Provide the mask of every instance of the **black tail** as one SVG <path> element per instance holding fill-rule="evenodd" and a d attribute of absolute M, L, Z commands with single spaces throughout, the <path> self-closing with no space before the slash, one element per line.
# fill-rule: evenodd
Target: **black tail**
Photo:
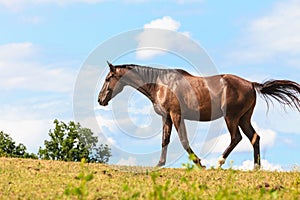
<path fill-rule="evenodd" d="M 268 105 L 268 101 L 269 99 L 272 103 L 272 99 L 269 98 L 272 97 L 282 104 L 290 107 L 295 108 L 300 112 L 300 98 L 299 100 L 300 92 L 300 85 L 297 83 L 292 81 L 286 80 L 270 80 L 261 84 L 259 83 L 254 82 L 252 83 L 254 87 L 258 92 L 262 94 Z"/>

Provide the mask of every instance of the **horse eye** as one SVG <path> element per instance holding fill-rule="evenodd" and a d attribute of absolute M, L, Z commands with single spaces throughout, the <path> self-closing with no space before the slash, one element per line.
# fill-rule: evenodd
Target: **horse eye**
<path fill-rule="evenodd" d="M 104 80 L 107 82 L 109 82 L 112 77 L 113 76 L 109 76 Z"/>

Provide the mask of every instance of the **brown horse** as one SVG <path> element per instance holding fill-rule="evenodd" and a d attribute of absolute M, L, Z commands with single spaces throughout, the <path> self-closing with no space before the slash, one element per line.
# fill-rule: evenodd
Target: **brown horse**
<path fill-rule="evenodd" d="M 200 77 L 194 76 L 183 70 L 179 69 L 160 69 L 130 64 L 131 65 L 119 65 L 115 66 L 109 63 L 110 70 L 106 78 L 103 86 L 99 94 L 98 101 L 100 105 L 106 106 L 112 98 L 122 91 L 123 87 L 128 85 L 138 90 L 151 100 L 156 113 L 162 116 L 163 127 L 162 142 L 162 151 L 158 166 L 163 166 L 166 161 L 167 148 L 170 141 L 171 130 L 173 123 L 177 131 L 181 142 L 188 154 L 192 155 L 193 162 L 202 167 L 200 160 L 194 153 L 189 144 L 184 119 L 199 121 L 209 121 L 224 117 L 231 137 L 231 142 L 217 162 L 220 167 L 231 152 L 242 139 L 239 127 L 248 138 L 253 146 L 254 150 L 254 167 L 260 168 L 260 137 L 256 132 L 251 124 L 251 118 L 256 102 L 256 92 L 261 93 L 267 102 L 271 96 L 284 105 L 296 108 L 300 113 L 300 100 L 298 97 L 300 93 L 300 84 L 287 80 L 273 80 L 262 83 L 251 82 L 236 76 L 228 74 L 205 77 Z"/>

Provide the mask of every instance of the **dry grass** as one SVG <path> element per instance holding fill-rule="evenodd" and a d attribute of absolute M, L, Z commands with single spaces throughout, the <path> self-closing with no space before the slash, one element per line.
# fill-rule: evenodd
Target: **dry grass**
<path fill-rule="evenodd" d="M 83 167 L 80 163 L 21 159 L 0 158 L 0 199 L 93 199 L 300 199 L 300 172 L 278 172 L 252 171 L 246 172 L 230 170 L 196 170 L 174 169 L 164 169 L 153 171 L 153 168 L 130 167 L 111 166 L 98 164 L 84 164 Z M 83 183 L 86 194 L 76 195 L 66 193 L 66 189 L 82 187 Z M 79 174 L 93 175 L 91 180 L 82 182 Z"/>

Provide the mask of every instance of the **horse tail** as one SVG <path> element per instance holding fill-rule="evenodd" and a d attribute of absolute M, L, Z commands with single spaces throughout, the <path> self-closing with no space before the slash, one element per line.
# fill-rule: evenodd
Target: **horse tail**
<path fill-rule="evenodd" d="M 297 83 L 292 81 L 286 80 L 270 80 L 263 83 L 261 83 L 253 82 L 252 84 L 258 93 L 262 94 L 262 95 L 267 103 L 269 109 L 269 105 L 268 100 L 272 102 L 273 104 L 271 97 L 278 101 L 282 105 L 286 106 L 286 105 L 292 108 L 296 108 L 300 113 L 300 100 L 298 96 L 300 96 L 300 85 Z"/>

